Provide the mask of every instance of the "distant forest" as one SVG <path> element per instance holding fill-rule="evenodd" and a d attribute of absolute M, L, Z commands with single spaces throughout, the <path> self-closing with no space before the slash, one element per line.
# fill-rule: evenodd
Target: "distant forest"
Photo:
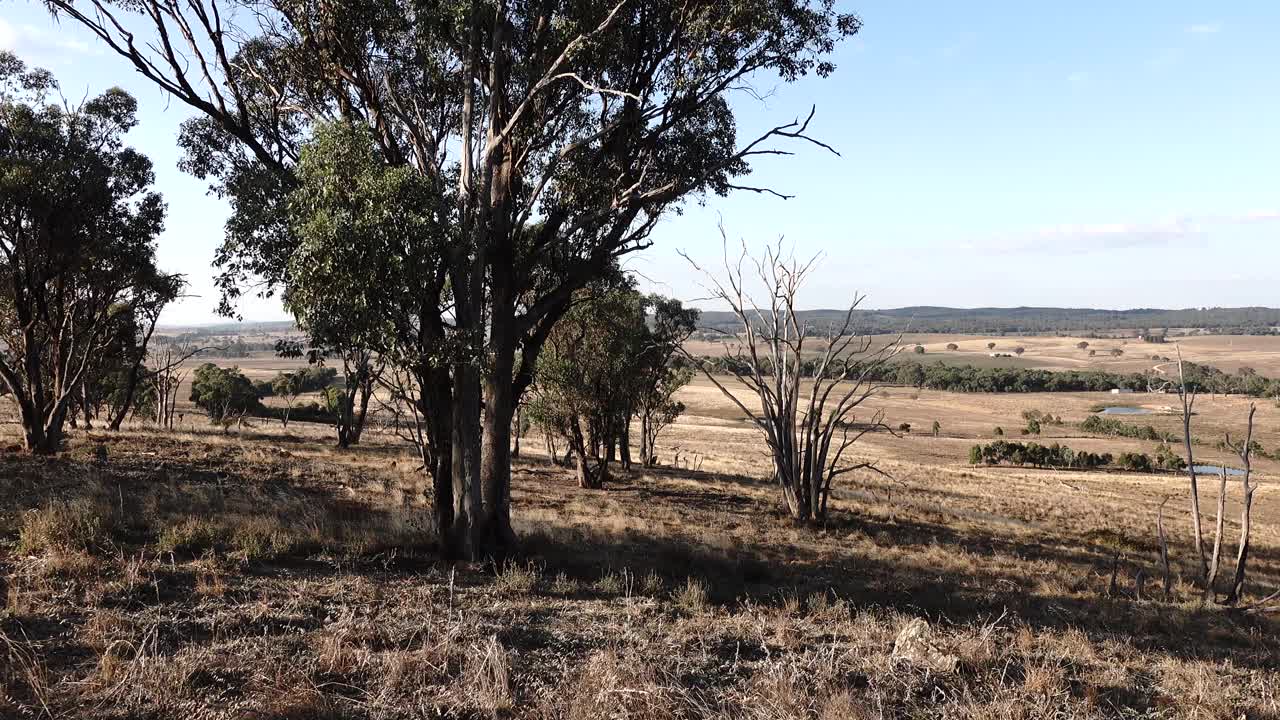
<path fill-rule="evenodd" d="M 1219 334 L 1275 334 L 1280 326 L 1280 309 L 1260 307 L 1230 308 L 1102 310 L 1097 309 L 1034 307 L 965 309 L 927 306 L 916 306 L 893 309 L 857 311 L 855 326 L 858 332 L 875 334 L 905 332 L 935 333 L 990 334 L 1070 333 L 1075 335 L 1112 334 L 1120 331 L 1171 330 L 1170 335 L 1182 328 L 1201 329 Z M 732 313 L 721 311 L 703 311 L 699 325 L 703 328 L 730 332 L 737 327 Z M 802 318 L 815 323 L 842 322 L 844 310 L 821 309 L 801 312 Z"/>

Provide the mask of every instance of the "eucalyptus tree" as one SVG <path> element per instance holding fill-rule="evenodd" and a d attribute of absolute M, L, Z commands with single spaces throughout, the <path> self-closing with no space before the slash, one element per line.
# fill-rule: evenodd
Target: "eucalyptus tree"
<path fill-rule="evenodd" d="M 637 390 L 635 396 L 635 407 L 632 413 L 639 420 L 641 433 L 640 455 L 642 466 L 650 467 L 656 464 L 656 440 L 661 431 L 684 411 L 684 405 L 673 396 L 693 378 L 693 368 L 683 364 L 677 366 L 673 361 L 678 355 L 684 343 L 695 330 L 700 313 L 696 309 L 684 307 L 679 300 L 653 295 L 647 299 L 647 305 L 651 310 L 651 320 L 644 329 L 636 365 Z"/>
<path fill-rule="evenodd" d="M 645 309 L 647 299 L 625 283 L 621 288 L 609 283 L 600 283 L 579 293 L 572 308 L 552 331 L 538 362 L 535 389 L 528 411 L 534 421 L 553 430 L 565 438 L 576 459 L 577 476 L 580 488 L 599 489 L 608 480 L 611 457 L 607 450 L 609 443 L 619 438 L 621 427 L 629 423 L 635 398 L 641 391 L 648 332 Z"/>
<path fill-rule="evenodd" d="M 788 153 L 775 140 L 811 141 L 808 118 L 782 124 L 740 140 L 731 97 L 756 98 L 756 84 L 831 73 L 834 44 L 859 30 L 858 18 L 836 11 L 834 0 L 650 0 L 514 2 L 507 0 L 371 0 L 354 4 L 312 0 L 48 0 L 54 13 L 84 25 L 146 78 L 201 113 L 184 131 L 188 170 L 207 177 L 231 201 L 232 213 L 218 258 L 227 307 L 251 284 L 269 291 L 286 283 L 288 260 L 297 243 L 283 209 L 297 182 L 296 163 L 317 124 L 336 120 L 366 126 L 384 163 L 411 168 L 447 206 L 438 219 L 452 230 L 436 276 L 447 279 L 447 297 L 436 307 L 415 307 L 415 324 L 445 327 L 444 371 L 431 411 L 449 431 L 451 498 L 453 520 L 439 530 L 452 548 L 469 557 L 500 552 L 514 541 L 509 519 L 511 419 L 546 337 L 577 291 L 606 272 L 620 256 L 648 246 L 658 218 L 691 197 L 740 190 L 782 193 L 742 182 L 756 156 Z"/>
<path fill-rule="evenodd" d="M 154 240 L 163 227 L 164 207 L 160 195 L 152 191 L 152 165 L 147 158 L 124 145 L 124 135 L 136 125 L 136 101 L 117 88 L 74 106 L 57 96 L 57 84 L 46 70 L 30 70 L 12 53 L 0 52 L 0 243 L 0 346 L 0 377 L 18 405 L 27 450 L 47 454 L 59 449 L 68 412 L 90 378 L 109 353 L 105 352 L 135 317 L 157 312 L 175 296 L 181 280 L 161 273 L 156 267 Z"/>

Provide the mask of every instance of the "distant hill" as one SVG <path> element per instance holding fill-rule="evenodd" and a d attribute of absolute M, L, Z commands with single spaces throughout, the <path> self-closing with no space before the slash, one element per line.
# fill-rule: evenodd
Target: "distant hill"
<path fill-rule="evenodd" d="M 291 333 L 296 332 L 296 327 L 293 321 L 286 320 L 282 321 L 265 321 L 231 322 L 196 325 L 162 325 L 157 328 L 158 332 L 169 335 L 188 334 L 199 337 L 206 336 L 230 336 L 252 334 L 275 333 Z"/>
<path fill-rule="evenodd" d="M 1280 309 L 1260 307 L 1230 308 L 1148 309 L 1113 310 L 1081 308 L 1027 307 L 999 308 L 954 308 L 931 306 L 915 306 L 892 309 L 856 311 L 855 327 L 859 333 L 890 333 L 901 332 L 982 334 L 1067 332 L 1079 334 L 1181 328 L 1199 329 L 1224 334 L 1272 334 L 1280 324 Z M 702 327 L 730 331 L 735 325 L 734 314 L 724 311 L 703 311 L 700 323 Z M 845 311 L 835 309 L 816 309 L 800 312 L 801 318 L 814 323 L 823 324 L 843 321 Z"/>

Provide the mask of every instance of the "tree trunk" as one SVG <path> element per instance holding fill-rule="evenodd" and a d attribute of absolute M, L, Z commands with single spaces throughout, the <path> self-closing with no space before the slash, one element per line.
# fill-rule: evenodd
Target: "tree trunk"
<path fill-rule="evenodd" d="M 82 383 L 79 389 L 79 404 L 84 420 L 84 426 L 86 430 L 93 430 L 92 418 L 93 414 L 92 407 L 90 403 L 89 394 L 87 384 Z"/>
<path fill-rule="evenodd" d="M 1234 575 L 1230 589 L 1224 603 L 1228 605 L 1233 605 L 1239 601 L 1243 594 L 1245 583 L 1247 562 L 1250 548 L 1251 520 L 1251 507 L 1254 489 L 1251 483 L 1248 470 L 1243 479 L 1244 491 L 1241 515 L 1241 531 Z"/>
<path fill-rule="evenodd" d="M 623 422 L 619 438 L 620 456 L 623 469 L 630 471 L 632 464 L 632 459 L 630 449 L 630 417 Z"/>
<path fill-rule="evenodd" d="M 578 480 L 579 487 L 583 489 L 601 489 L 603 479 L 599 473 L 595 472 L 591 466 L 591 460 L 592 454 L 588 448 L 588 443 L 581 428 L 579 419 L 575 417 L 571 419 L 569 423 L 570 435 L 569 439 L 571 452 L 576 458 L 576 476 Z"/>
<path fill-rule="evenodd" d="M 430 451 L 429 456 L 423 457 L 424 465 L 431 475 L 433 488 L 433 516 L 435 523 L 437 539 L 444 555 L 450 556 L 455 514 L 454 489 L 452 475 L 452 382 L 447 368 L 429 366 L 419 368 L 418 379 L 420 390 L 419 410 L 425 418 L 427 441 Z"/>
<path fill-rule="evenodd" d="M 1243 595 L 1251 532 L 1251 515 L 1252 499 L 1255 488 L 1251 482 L 1251 456 L 1256 405 L 1251 404 L 1249 410 L 1247 432 L 1243 443 L 1240 447 L 1239 453 L 1243 466 L 1242 484 L 1243 488 L 1241 526 L 1241 530 L 1235 571 L 1231 587 L 1224 603 L 1231 605 L 1237 603 Z"/>
<path fill-rule="evenodd" d="M 499 556 L 514 548 L 515 537 L 510 520 L 511 445 L 511 426 L 515 411 L 515 400 L 510 378 L 511 356 L 495 345 L 495 371 L 488 374 L 485 383 L 485 409 L 483 423 L 482 468 L 481 472 L 482 496 L 489 524 L 489 535 L 486 539 L 490 551 Z"/>
<path fill-rule="evenodd" d="M 1216 581 L 1219 570 L 1224 529 L 1227 483 L 1227 474 L 1225 465 L 1220 472 L 1220 481 L 1218 493 L 1214 540 L 1210 564 L 1204 590 L 1204 597 L 1206 601 L 1210 601 L 1214 598 Z"/>
<path fill-rule="evenodd" d="M 514 460 L 520 457 L 522 433 L 523 429 L 522 424 L 522 413 L 521 406 L 517 404 L 514 417 L 513 440 L 511 456 Z"/>

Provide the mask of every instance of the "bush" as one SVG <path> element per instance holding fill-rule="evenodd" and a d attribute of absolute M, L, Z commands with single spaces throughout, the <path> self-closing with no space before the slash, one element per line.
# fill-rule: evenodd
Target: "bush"
<path fill-rule="evenodd" d="M 1161 443 L 1157 450 L 1155 457 L 1155 463 L 1157 467 L 1161 469 L 1178 471 L 1186 468 L 1186 461 L 1179 455 L 1167 444 Z"/>
<path fill-rule="evenodd" d="M 70 501 L 56 501 L 43 508 L 29 510 L 23 513 L 18 542 L 18 552 L 25 553 L 87 551 L 107 544 L 113 523 L 111 512 L 88 500 L 78 499 Z"/>
<path fill-rule="evenodd" d="M 1141 453 L 1136 453 L 1126 452 L 1120 454 L 1116 459 L 1116 464 L 1123 469 L 1136 472 L 1152 472 L 1154 468 L 1152 460 L 1148 455 Z"/>

